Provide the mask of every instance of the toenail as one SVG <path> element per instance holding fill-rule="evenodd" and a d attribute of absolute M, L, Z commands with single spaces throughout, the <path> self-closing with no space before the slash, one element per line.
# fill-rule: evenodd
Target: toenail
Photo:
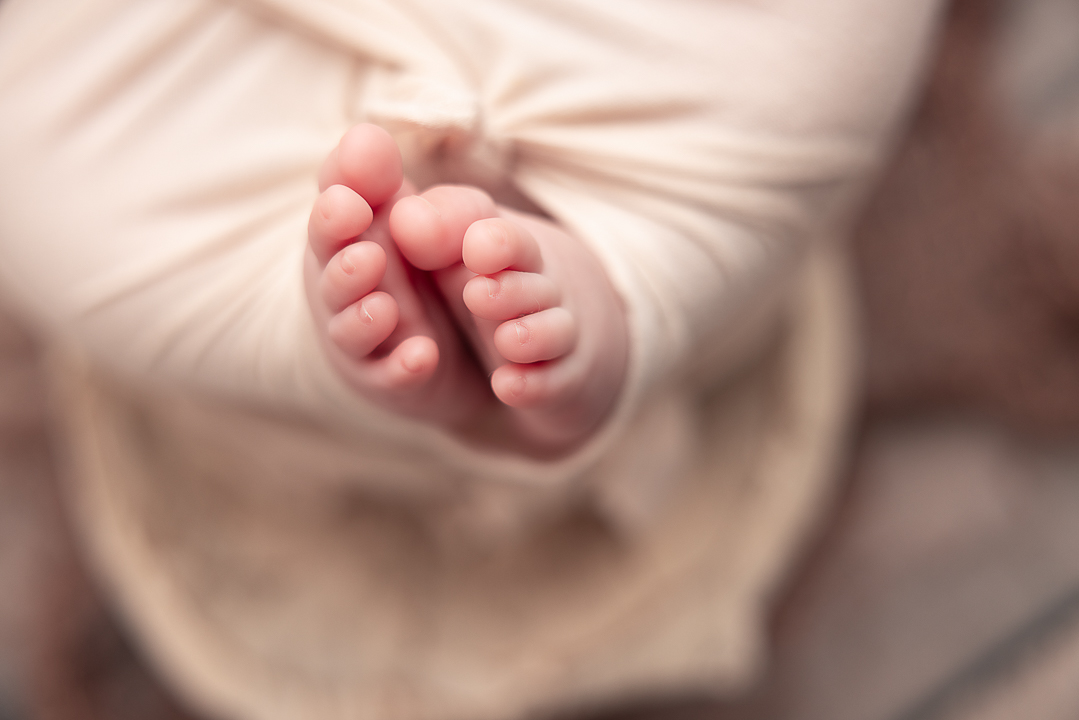
<path fill-rule="evenodd" d="M 367 309 L 364 303 L 361 302 L 360 306 L 360 310 L 362 317 L 363 322 L 369 325 L 373 323 L 374 319 Z"/>
<path fill-rule="evenodd" d="M 429 209 L 435 213 L 435 215 L 441 219 L 442 215 L 438 208 L 432 203 L 424 197 L 420 195 L 415 196 L 420 200 L 424 202 Z"/>
<path fill-rule="evenodd" d="M 419 359 L 420 358 L 407 356 L 401 359 L 402 366 L 409 372 L 414 373 L 419 372 L 422 368 L 422 364 Z"/>
<path fill-rule="evenodd" d="M 500 289 L 500 283 L 492 278 L 486 278 L 486 284 L 489 298 L 493 299 L 497 297 Z"/>
<path fill-rule="evenodd" d="M 354 273 L 356 268 L 350 257 L 347 251 L 342 254 L 339 265 L 342 271 L 346 274 L 350 275 Z"/>
<path fill-rule="evenodd" d="M 502 220 L 497 220 L 487 225 L 490 239 L 495 243 L 498 248 L 505 248 L 511 245 L 512 240 L 510 232 L 507 227 L 506 221 Z"/>
<path fill-rule="evenodd" d="M 522 322 L 515 323 L 515 328 L 518 340 L 521 345 L 526 344 L 529 340 L 529 330 Z"/>
<path fill-rule="evenodd" d="M 510 387 L 511 394 L 518 397 L 524 394 L 527 383 L 525 377 L 519 375 Z"/>

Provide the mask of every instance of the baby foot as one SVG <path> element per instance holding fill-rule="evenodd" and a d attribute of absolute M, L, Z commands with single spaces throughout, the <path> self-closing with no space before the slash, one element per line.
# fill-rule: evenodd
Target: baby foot
<path fill-rule="evenodd" d="M 608 414 L 624 381 L 628 342 L 624 309 L 600 264 L 588 248 L 553 223 L 538 217 L 496 206 L 484 192 L 465 186 L 436 186 L 418 196 L 400 198 L 389 217 L 390 234 L 408 263 L 430 272 L 490 377 L 490 386 L 497 398 L 510 408 L 520 434 L 535 448 L 550 450 L 568 448 L 583 441 Z"/>
<path fill-rule="evenodd" d="M 459 426 L 473 419 L 490 397 L 481 372 L 463 342 L 439 294 L 427 276 L 404 262 L 386 227 L 392 206 L 413 191 L 403 180 L 401 158 L 395 142 L 384 130 L 372 125 L 358 125 L 347 133 L 324 163 L 319 176 L 320 194 L 311 211 L 305 277 L 309 305 L 329 358 L 339 375 L 362 395 L 393 411 L 451 426 Z"/>

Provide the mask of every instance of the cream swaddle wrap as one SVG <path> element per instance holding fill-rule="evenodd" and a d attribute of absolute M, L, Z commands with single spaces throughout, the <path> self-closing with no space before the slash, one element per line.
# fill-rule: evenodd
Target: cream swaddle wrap
<path fill-rule="evenodd" d="M 0 5 L 0 290 L 55 342 L 52 364 L 67 436 L 73 504 L 94 564 L 158 667 L 198 708 L 221 718 L 506 718 L 641 693 L 727 690 L 745 684 L 759 667 L 765 602 L 826 499 L 842 440 L 856 365 L 845 273 L 834 242 L 905 104 L 930 33 L 937 3 L 866 0 L 751 2 L 379 2 L 375 0 L 86 0 L 4 0 Z M 560 222 L 598 254 L 627 306 L 632 342 L 629 378 L 612 417 L 588 444 L 561 460 L 539 461 L 468 443 L 369 406 L 340 383 L 322 356 L 303 296 L 301 263 L 318 166 L 346 128 L 365 120 L 394 132 L 415 181 L 462 180 L 522 198 Z"/>

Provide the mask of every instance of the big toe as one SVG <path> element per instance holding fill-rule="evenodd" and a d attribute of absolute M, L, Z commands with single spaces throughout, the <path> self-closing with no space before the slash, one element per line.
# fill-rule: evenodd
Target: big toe
<path fill-rule="evenodd" d="M 402 158 L 396 143 L 386 130 L 371 124 L 361 124 L 353 127 L 345 134 L 323 164 L 319 174 L 320 192 L 333 185 L 344 185 L 355 191 L 372 207 L 378 206 L 390 199 L 401 187 L 403 180 Z"/>
<path fill-rule="evenodd" d="M 422 270 L 438 270 L 462 262 L 462 245 L 466 230 L 476 221 L 498 216 L 494 201 L 484 192 L 474 187 L 445 185 L 432 187 L 420 195 L 403 198 L 394 205 L 389 218 L 390 233 L 402 254 L 411 264 Z"/>

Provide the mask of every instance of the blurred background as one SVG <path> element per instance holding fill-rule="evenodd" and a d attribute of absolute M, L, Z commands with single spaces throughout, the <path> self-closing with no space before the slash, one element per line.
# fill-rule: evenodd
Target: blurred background
<path fill-rule="evenodd" d="M 675 697 L 648 707 L 612 708 L 601 720 L 660 718 L 735 720 L 898 720 L 1079 717 L 1079 0 L 961 0 L 952 4 L 918 104 L 859 221 L 852 245 L 863 301 L 865 384 L 859 424 L 839 503 L 775 603 L 772 664 L 758 688 L 727 702 Z M 0 309 L 0 720 L 167 720 L 191 718 L 155 679 L 94 587 L 66 525 L 46 418 L 46 401 L 35 339 Z"/>

